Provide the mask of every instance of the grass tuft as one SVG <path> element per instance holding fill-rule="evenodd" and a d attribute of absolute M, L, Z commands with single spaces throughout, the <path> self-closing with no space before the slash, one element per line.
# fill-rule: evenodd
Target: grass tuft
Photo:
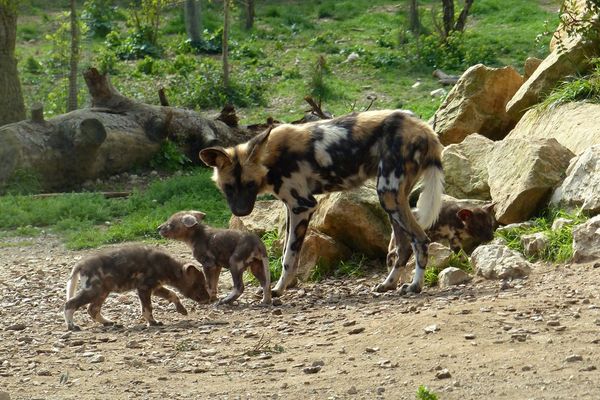
<path fill-rule="evenodd" d="M 416 393 L 416 399 L 419 400 L 438 400 L 438 396 L 434 393 L 429 390 L 429 388 L 428 388 L 423 385 L 420 385 Z"/>

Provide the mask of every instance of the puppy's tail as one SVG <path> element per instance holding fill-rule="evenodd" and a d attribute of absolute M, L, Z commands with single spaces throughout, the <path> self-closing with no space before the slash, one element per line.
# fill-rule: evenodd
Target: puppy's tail
<path fill-rule="evenodd" d="M 434 225 L 438 218 L 441 210 L 442 202 L 442 196 L 444 189 L 444 176 L 441 161 L 441 144 L 437 142 L 432 152 L 431 157 L 425 162 L 422 176 L 423 178 L 423 190 L 418 199 L 416 212 L 419 225 L 424 229 L 427 229 Z"/>
<path fill-rule="evenodd" d="M 66 299 L 67 301 L 71 299 L 74 295 L 78 285 L 79 281 L 80 274 L 79 271 L 80 270 L 79 266 L 75 266 L 72 271 L 69 280 L 67 281 L 66 288 Z"/>

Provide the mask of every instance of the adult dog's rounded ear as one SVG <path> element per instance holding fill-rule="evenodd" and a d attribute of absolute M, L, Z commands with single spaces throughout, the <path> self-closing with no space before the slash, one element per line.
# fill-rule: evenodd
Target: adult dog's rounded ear
<path fill-rule="evenodd" d="M 182 218 L 182 222 L 183 224 L 186 228 L 190 228 L 196 225 L 200 222 L 195 215 L 194 215 L 190 213 L 189 214 L 185 214 Z"/>
<path fill-rule="evenodd" d="M 471 210 L 467 209 L 462 209 L 457 212 L 457 214 L 458 218 L 464 222 L 466 222 L 473 217 L 473 213 Z"/>
<path fill-rule="evenodd" d="M 207 166 L 212 167 L 221 168 L 231 163 L 232 161 L 230 156 L 223 147 L 210 147 L 204 149 L 200 151 L 199 156 L 200 158 Z"/>
<path fill-rule="evenodd" d="M 250 143 L 251 147 L 250 148 L 248 159 L 253 159 L 257 157 L 260 153 L 260 151 L 268 139 L 274 126 L 275 125 L 270 125 L 266 130 L 253 138 Z"/>

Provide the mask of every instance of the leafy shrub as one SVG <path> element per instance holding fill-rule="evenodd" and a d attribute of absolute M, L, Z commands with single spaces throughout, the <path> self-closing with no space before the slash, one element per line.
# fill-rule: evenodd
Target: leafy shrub
<path fill-rule="evenodd" d="M 151 159 L 150 164 L 151 168 L 159 169 L 172 172 L 181 169 L 181 168 L 191 164 L 191 160 L 184 154 L 181 151 L 177 144 L 172 141 L 167 139 L 161 145 L 159 152 Z"/>
<path fill-rule="evenodd" d="M 143 30 L 139 31 L 130 30 L 124 39 L 118 32 L 112 31 L 107 35 L 105 43 L 108 49 L 112 50 L 119 59 L 123 60 L 127 60 L 143 58 L 147 56 L 155 58 L 159 58 L 162 53 L 162 49 L 158 46 L 152 43 L 148 38 L 148 33 Z"/>
<path fill-rule="evenodd" d="M 152 75 L 155 64 L 155 63 L 154 59 L 148 56 L 147 55 L 144 59 L 139 62 L 138 63 L 136 68 L 138 72 L 140 72 L 148 75 Z"/>
<path fill-rule="evenodd" d="M 117 57 L 113 51 L 106 49 L 102 49 L 95 57 L 95 63 L 98 67 L 101 73 L 108 73 L 114 75 L 118 73 L 117 65 L 118 61 Z"/>
<path fill-rule="evenodd" d="M 416 393 L 416 399 L 419 400 L 438 400 L 438 396 L 434 393 L 430 391 L 426 386 L 420 385 Z"/>
<path fill-rule="evenodd" d="M 5 193 L 11 195 L 22 195 L 39 193 L 42 187 L 41 183 L 41 179 L 35 171 L 27 169 L 17 169 L 6 183 L 4 187 L 0 186 L 0 193 Z"/>
<path fill-rule="evenodd" d="M 43 68 L 41 63 L 34 58 L 33 56 L 30 56 L 26 59 L 25 64 L 25 70 L 30 73 L 35 74 L 37 74 L 41 72 Z"/>
<path fill-rule="evenodd" d="M 120 13 L 112 0 L 86 0 L 81 14 L 81 18 L 88 28 L 90 36 L 101 38 L 105 38 L 115 27 L 115 21 L 122 18 Z"/>
<path fill-rule="evenodd" d="M 223 32 L 222 27 L 214 31 L 203 30 L 202 39 L 200 42 L 195 42 L 188 38 L 183 39 L 177 46 L 177 52 L 184 54 L 194 53 L 199 54 L 220 54 L 222 51 L 222 38 Z M 231 45 L 234 42 L 230 42 Z"/>

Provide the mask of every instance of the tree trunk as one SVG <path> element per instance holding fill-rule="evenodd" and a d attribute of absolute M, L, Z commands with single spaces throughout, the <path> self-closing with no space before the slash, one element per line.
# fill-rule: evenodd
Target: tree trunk
<path fill-rule="evenodd" d="M 444 40 L 448 37 L 454 27 L 454 0 L 442 0 L 443 8 L 443 28 Z"/>
<path fill-rule="evenodd" d="M 185 18 L 186 31 L 189 39 L 192 43 L 200 43 L 202 39 L 201 32 L 202 32 L 201 19 L 201 6 L 199 0 L 185 0 L 185 10 L 184 14 Z"/>
<path fill-rule="evenodd" d="M 131 170 L 135 167 L 146 165 L 160 149 L 162 143 L 167 137 L 179 144 L 182 150 L 194 163 L 201 164 L 197 153 L 203 148 L 214 145 L 230 146 L 247 140 L 254 134 L 243 127 L 237 126 L 237 120 L 232 109 L 226 109 L 227 118 L 205 118 L 191 110 L 150 105 L 134 101 L 120 94 L 112 85 L 107 75 L 101 74 L 95 69 L 90 69 L 83 74 L 92 99 L 92 108 L 80 109 L 45 121 L 39 116 L 42 106 L 36 105 L 33 119 L 0 127 L 0 188 L 17 175 L 19 171 L 28 171 L 39 177 L 46 190 L 62 190 L 91 179 Z"/>
<path fill-rule="evenodd" d="M 5 0 L 0 2 L 0 126 L 25 119 L 25 109 L 23 96 L 17 68 L 17 63 L 15 55 L 17 17 L 16 0 Z"/>
<path fill-rule="evenodd" d="M 68 98 L 67 111 L 72 111 L 78 109 L 78 87 L 77 83 L 78 73 L 79 49 L 79 27 L 76 12 L 76 0 L 70 0 L 70 14 L 71 36 L 70 70 L 69 73 L 69 83 Z"/>
<path fill-rule="evenodd" d="M 465 0 L 465 4 L 458 18 L 454 27 L 454 30 L 459 32 L 463 32 L 465 27 L 467 18 L 471 7 L 474 1 L 475 0 Z"/>
<path fill-rule="evenodd" d="M 420 35 L 422 26 L 420 22 L 418 4 L 417 0 L 410 0 L 409 15 L 409 30 L 415 35 Z"/>
<path fill-rule="evenodd" d="M 228 51 L 228 47 L 229 25 L 229 15 L 230 7 L 229 0 L 224 0 L 224 18 L 223 33 L 222 48 L 223 70 L 223 83 L 226 90 L 229 86 L 229 74 Z"/>
<path fill-rule="evenodd" d="M 255 15 L 255 7 L 254 0 L 246 0 L 245 5 L 245 29 L 248 30 L 252 29 L 253 27 Z"/>

